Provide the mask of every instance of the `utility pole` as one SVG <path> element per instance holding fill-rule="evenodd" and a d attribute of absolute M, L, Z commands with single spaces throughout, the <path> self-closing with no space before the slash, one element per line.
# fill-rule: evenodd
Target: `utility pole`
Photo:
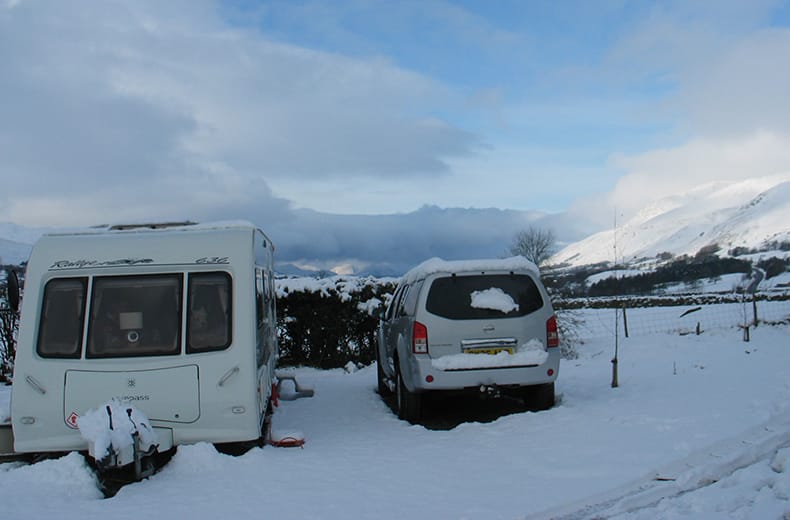
<path fill-rule="evenodd" d="M 614 356 L 611 361 L 612 365 L 612 376 L 611 387 L 615 388 L 619 387 L 618 372 L 619 337 L 619 310 L 616 304 L 614 307 L 615 313 L 615 322 L 614 333 L 615 347 Z M 614 257 L 615 277 L 616 281 L 619 280 L 618 274 L 617 255 L 617 211 L 615 207 L 614 217 L 613 240 Z"/>

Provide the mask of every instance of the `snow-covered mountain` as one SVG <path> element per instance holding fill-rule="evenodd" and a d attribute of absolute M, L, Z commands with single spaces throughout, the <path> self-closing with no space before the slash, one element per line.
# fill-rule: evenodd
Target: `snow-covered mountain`
<path fill-rule="evenodd" d="M 32 244 L 47 230 L 43 228 L 34 228 L 21 226 L 13 223 L 0 223 L 0 265 L 6 264 L 11 265 L 18 265 L 27 260 L 31 250 Z"/>
<path fill-rule="evenodd" d="M 760 248 L 772 242 L 790 241 L 790 173 L 736 182 L 720 182 L 704 185 L 684 194 L 663 199 L 645 208 L 632 218 L 613 229 L 600 232 L 564 248 L 551 259 L 550 264 L 577 266 L 608 262 L 626 262 L 642 258 L 652 258 L 663 253 L 694 255 L 704 247 L 716 245 L 724 253 L 735 247 Z"/>
<path fill-rule="evenodd" d="M 0 265 L 6 264 L 19 265 L 29 257 L 31 247 L 29 244 L 25 244 L 0 238 Z"/>

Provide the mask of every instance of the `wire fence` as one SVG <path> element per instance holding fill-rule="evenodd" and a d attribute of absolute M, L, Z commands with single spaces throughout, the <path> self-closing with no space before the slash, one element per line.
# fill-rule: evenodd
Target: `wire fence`
<path fill-rule="evenodd" d="M 749 339 L 750 330 L 757 326 L 785 323 L 790 323 L 790 293 L 787 299 L 764 299 L 745 297 L 737 301 L 714 302 L 705 300 L 682 303 L 677 300 L 653 302 L 650 306 L 645 306 L 643 301 L 637 302 L 625 299 L 613 299 L 606 302 L 596 301 L 594 305 L 577 303 L 571 306 L 572 310 L 565 311 L 575 316 L 579 335 L 589 337 L 611 336 L 616 331 L 626 337 L 659 334 L 702 334 L 716 330 L 732 329 L 735 333 L 743 334 L 745 340 Z"/>

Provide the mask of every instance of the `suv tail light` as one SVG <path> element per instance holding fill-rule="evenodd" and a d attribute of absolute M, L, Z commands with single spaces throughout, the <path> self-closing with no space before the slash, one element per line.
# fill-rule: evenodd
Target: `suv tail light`
<path fill-rule="evenodd" d="M 558 328 L 557 323 L 556 316 L 553 316 L 548 319 L 546 323 L 547 345 L 548 348 L 557 347 L 559 346 L 559 341 Z"/>
<path fill-rule="evenodd" d="M 413 327 L 413 331 L 412 348 L 414 353 L 421 354 L 428 353 L 428 348 L 427 327 L 419 322 L 415 321 Z"/>

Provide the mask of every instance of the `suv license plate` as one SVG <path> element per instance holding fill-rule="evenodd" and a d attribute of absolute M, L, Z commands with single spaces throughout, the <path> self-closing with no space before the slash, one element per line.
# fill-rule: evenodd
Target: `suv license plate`
<path fill-rule="evenodd" d="M 468 349 L 464 351 L 464 353 L 473 354 L 484 354 L 495 355 L 501 352 L 506 352 L 513 355 L 513 348 L 476 348 L 474 349 Z"/>

